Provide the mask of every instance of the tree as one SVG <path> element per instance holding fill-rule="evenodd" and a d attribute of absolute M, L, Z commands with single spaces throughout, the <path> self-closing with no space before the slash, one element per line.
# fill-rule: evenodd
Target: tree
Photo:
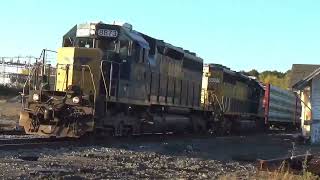
<path fill-rule="evenodd" d="M 267 70 L 260 73 L 257 70 L 253 69 L 247 72 L 243 71 L 241 71 L 241 72 L 246 75 L 250 76 L 254 76 L 260 81 L 266 84 L 269 83 L 273 85 L 281 88 L 286 89 L 289 87 L 289 83 L 291 74 L 291 70 L 286 71 L 285 73 L 277 71 L 271 71 Z"/>
<path fill-rule="evenodd" d="M 259 78 L 259 72 L 255 69 L 253 69 L 250 71 L 246 73 L 250 75 L 251 76 L 255 76 L 253 77 Z"/>

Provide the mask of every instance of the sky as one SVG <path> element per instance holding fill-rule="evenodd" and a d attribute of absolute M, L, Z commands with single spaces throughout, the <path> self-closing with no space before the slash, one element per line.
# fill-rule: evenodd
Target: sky
<path fill-rule="evenodd" d="M 63 35 L 76 24 L 93 21 L 111 22 L 116 21 L 127 22 L 133 25 L 133 29 L 191 51 L 196 52 L 199 57 L 203 58 L 205 63 L 219 63 L 238 71 L 255 69 L 259 71 L 270 70 L 287 71 L 294 63 L 313 64 L 320 64 L 320 1 L 316 0 L 198 0 L 160 0 L 156 1 L 146 0 L 120 0 L 116 1 L 102 0 L 83 1 L 79 0 L 12 0 L 0 2 L 0 57 L 5 56 L 29 55 L 39 56 L 43 48 L 55 50 L 61 46 Z"/>

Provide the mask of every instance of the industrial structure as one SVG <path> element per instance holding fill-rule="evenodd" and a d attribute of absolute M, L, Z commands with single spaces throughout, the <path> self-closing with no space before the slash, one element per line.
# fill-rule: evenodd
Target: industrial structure
<path fill-rule="evenodd" d="M 34 63 L 37 62 L 37 58 L 30 56 L 23 57 L 21 56 L 18 56 L 14 57 L 0 57 L 0 84 L 8 86 L 21 87 L 22 87 L 29 74 L 28 72 Z"/>
<path fill-rule="evenodd" d="M 320 67 L 319 67 L 310 74 L 308 75 L 304 78 L 293 85 L 293 89 L 297 90 L 299 93 L 301 99 L 302 109 L 301 117 L 302 121 L 303 128 L 302 128 L 304 136 L 309 137 L 311 138 L 311 142 L 314 144 L 320 144 Z"/>
<path fill-rule="evenodd" d="M 16 88 L 22 88 L 26 81 L 30 75 L 33 67 L 36 65 L 46 64 L 47 68 L 43 69 L 43 73 L 47 73 L 44 71 L 48 70 L 49 65 L 50 67 L 50 79 L 55 79 L 55 66 L 56 52 L 51 50 L 45 49 L 43 49 L 39 57 L 29 56 L 22 56 L 4 57 L 0 57 L 0 85 L 8 86 Z M 53 63 L 53 67 L 51 67 L 52 62 Z"/>

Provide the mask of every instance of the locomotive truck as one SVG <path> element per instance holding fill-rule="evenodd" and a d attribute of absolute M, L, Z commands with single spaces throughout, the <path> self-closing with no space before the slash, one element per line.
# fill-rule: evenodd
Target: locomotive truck
<path fill-rule="evenodd" d="M 24 88 L 23 97 L 23 108 L 20 114 L 19 124 L 23 127 L 27 134 L 36 134 L 59 137 L 78 137 L 92 133 L 118 136 L 135 135 L 147 133 L 184 133 L 188 132 L 197 133 L 215 132 L 224 134 L 240 127 L 256 127 L 264 124 L 264 117 L 261 109 L 264 90 L 258 81 L 219 65 L 203 65 L 203 60 L 194 53 L 134 30 L 130 24 L 108 24 L 100 22 L 75 25 L 63 37 L 62 47 L 57 51 L 57 65 L 55 71 L 55 83 L 50 78 L 53 71 L 44 63 L 36 64 L 32 70 Z"/>

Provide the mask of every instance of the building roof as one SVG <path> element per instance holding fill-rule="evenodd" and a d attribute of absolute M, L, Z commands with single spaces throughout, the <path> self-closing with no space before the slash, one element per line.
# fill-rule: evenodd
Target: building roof
<path fill-rule="evenodd" d="M 290 80 L 290 87 L 292 87 L 297 83 L 305 78 L 317 69 L 320 68 L 320 65 L 312 64 L 293 64 L 292 66 L 292 70 Z"/>
<path fill-rule="evenodd" d="M 310 80 L 311 80 L 316 76 L 320 74 L 320 67 L 319 67 L 303 79 L 299 81 L 291 87 L 293 87 L 295 89 L 302 89 L 307 85 L 308 85 Z"/>

